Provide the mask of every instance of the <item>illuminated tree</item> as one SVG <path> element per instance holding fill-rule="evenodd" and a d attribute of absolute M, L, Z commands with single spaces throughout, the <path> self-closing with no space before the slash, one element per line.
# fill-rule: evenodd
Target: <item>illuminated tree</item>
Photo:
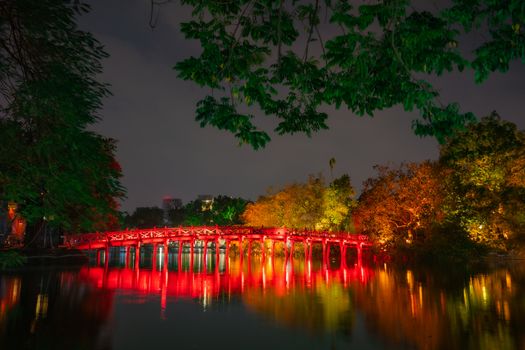
<path fill-rule="evenodd" d="M 457 103 L 445 104 L 439 100 L 439 93 L 429 81 L 429 77 L 453 71 L 463 71 L 465 67 L 474 69 L 476 83 L 481 83 L 494 71 L 506 72 L 511 61 L 525 59 L 525 11 L 522 0 L 495 1 L 491 0 L 454 0 L 439 8 L 434 4 L 412 0 L 379 1 L 372 3 L 345 0 L 297 1 L 272 0 L 264 1 L 240 0 L 221 1 L 205 0 L 184 0 L 192 9 L 192 20 L 182 24 L 181 29 L 186 38 L 199 41 L 202 48 L 200 56 L 187 58 L 175 65 L 180 77 L 214 91 L 197 103 L 196 119 L 202 127 L 209 125 L 232 132 L 240 141 L 256 148 L 263 147 L 270 139 L 266 131 L 258 129 L 252 121 L 254 117 L 244 106 L 278 118 L 276 133 L 283 134 L 300 132 L 308 134 L 327 128 L 327 114 L 319 108 L 323 105 L 342 106 L 359 115 L 372 115 L 377 111 L 400 105 L 407 111 L 418 110 L 422 116 L 413 123 L 416 135 L 434 135 L 441 142 L 475 118 L 471 113 L 461 113 Z M 484 38 L 471 54 L 466 55 L 464 33 L 479 33 Z"/>
<path fill-rule="evenodd" d="M 448 140 L 447 144 L 442 147 L 440 160 L 442 164 L 453 170 L 450 184 L 453 196 L 448 197 L 449 215 L 458 220 L 470 236 L 473 241 L 493 247 L 504 249 L 509 248 L 509 244 L 516 239 L 522 239 L 525 226 L 525 133 L 517 130 L 514 124 L 501 120 L 495 113 L 490 116 L 482 119 L 480 123 L 472 125 L 465 131 Z"/>
<path fill-rule="evenodd" d="M 350 225 L 349 219 L 350 211 L 354 205 L 353 199 L 354 191 L 350 183 L 349 175 L 343 175 L 342 177 L 333 181 L 330 185 L 326 186 L 323 178 L 310 176 L 308 182 L 304 184 L 294 184 L 286 186 L 278 192 L 261 197 L 254 203 L 248 205 L 243 215 L 244 220 L 246 225 L 256 227 L 260 226 L 269 227 L 284 227 L 300 229 L 310 229 L 335 231 L 348 229 Z"/>
<path fill-rule="evenodd" d="M 281 216 L 282 208 L 279 207 L 277 202 L 271 194 L 266 196 L 262 196 L 254 203 L 248 204 L 242 216 L 244 223 L 249 226 L 258 227 L 277 227 L 282 226 L 282 220 Z"/>
<path fill-rule="evenodd" d="M 213 222 L 218 225 L 237 225 L 242 223 L 242 219 L 241 216 L 245 209 L 248 202 L 242 198 L 237 198 L 226 196 L 221 195 L 214 198 L 212 211 L 213 213 Z"/>
<path fill-rule="evenodd" d="M 353 230 L 350 213 L 356 206 L 356 201 L 354 200 L 355 192 L 351 184 L 349 175 L 344 175 L 335 180 L 324 190 L 323 197 L 323 214 L 320 221 L 316 226 L 316 229 L 320 230 L 339 231 L 349 231 Z"/>
<path fill-rule="evenodd" d="M 112 226 L 117 216 L 117 199 L 123 197 L 124 191 L 120 184 L 121 170 L 114 158 L 115 144 L 113 140 L 106 139 L 87 129 L 98 120 L 98 111 L 104 98 L 109 95 L 107 86 L 95 80 L 101 72 L 100 60 L 107 55 L 92 35 L 78 29 L 76 23 L 77 16 L 87 11 L 88 6 L 80 2 L 15 0 L 0 2 L 0 141 L 0 198 L 18 203 L 23 217 L 27 219 L 31 233 L 41 232 L 43 227 L 50 225 L 74 232 L 92 230 Z"/>
<path fill-rule="evenodd" d="M 441 180 L 445 173 L 436 163 L 427 161 L 422 163 L 412 163 L 404 164 L 396 169 L 380 166 L 375 167 L 378 173 L 377 177 L 368 179 L 365 183 L 363 191 L 359 199 L 359 203 L 356 213 L 361 222 L 363 232 L 368 234 L 379 242 L 388 246 L 412 242 L 417 236 L 421 239 L 428 234 L 433 223 L 442 220 L 440 209 L 444 193 L 444 187 Z"/>
<path fill-rule="evenodd" d="M 241 217 L 248 202 L 244 199 L 220 195 L 213 198 L 213 204 L 209 210 L 203 210 L 202 200 L 197 199 L 186 204 L 182 209 L 182 216 L 181 225 L 187 225 L 197 226 L 204 225 L 237 225 L 242 224 L 243 221 Z"/>
<path fill-rule="evenodd" d="M 260 198 L 257 202 L 248 205 L 243 215 L 245 223 L 249 226 L 284 227 L 303 229 L 314 229 L 316 225 L 320 220 L 322 213 L 322 205 L 324 185 L 324 180 L 320 177 L 316 177 L 310 176 L 308 182 L 304 184 L 293 184 L 286 186 L 281 190 L 275 193 Z"/>

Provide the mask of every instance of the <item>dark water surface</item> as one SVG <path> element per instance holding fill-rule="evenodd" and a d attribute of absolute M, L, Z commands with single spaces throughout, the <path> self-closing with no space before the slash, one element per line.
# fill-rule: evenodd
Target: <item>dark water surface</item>
<path fill-rule="evenodd" d="M 369 267 L 353 263 L 343 266 L 332 260 L 327 266 L 318 261 L 296 258 L 292 261 L 276 258 L 227 259 L 221 254 L 217 265 L 213 254 L 209 254 L 206 269 L 200 255 L 196 254 L 192 264 L 187 253 L 179 259 L 170 255 L 166 270 L 161 256 L 155 267 L 126 268 L 121 254 L 107 264 L 71 269 L 44 269 L 0 275 L 0 349 L 265 349 L 525 349 L 525 261 L 508 266 L 468 273 L 449 268 L 445 271 L 419 271 L 394 269 L 388 265 Z"/>

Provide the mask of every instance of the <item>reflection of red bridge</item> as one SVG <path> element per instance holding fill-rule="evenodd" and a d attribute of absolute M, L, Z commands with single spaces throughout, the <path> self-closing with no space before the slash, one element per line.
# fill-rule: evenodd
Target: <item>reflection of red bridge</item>
<path fill-rule="evenodd" d="M 179 242 L 179 257 L 184 245 L 188 245 L 192 253 L 196 242 L 201 242 L 205 253 L 210 242 L 214 243 L 216 254 L 219 255 L 219 246 L 223 245 L 228 253 L 231 242 L 237 242 L 242 254 L 243 242 L 248 241 L 248 255 L 250 255 L 253 240 L 259 242 L 265 247 L 267 241 L 271 241 L 270 252 L 273 256 L 275 242 L 284 242 L 284 250 L 285 256 L 294 251 L 294 243 L 303 243 L 305 257 L 312 257 L 312 245 L 317 244 L 322 245 L 323 258 L 330 256 L 330 245 L 339 245 L 341 256 L 346 258 L 347 247 L 355 247 L 360 262 L 363 247 L 371 245 L 367 236 L 341 232 L 337 233 L 301 230 L 295 230 L 284 228 L 257 228 L 238 226 L 203 226 L 201 227 L 187 227 L 165 228 L 142 229 L 100 233 L 93 233 L 77 235 L 67 235 L 64 239 L 65 246 L 85 250 L 97 250 L 104 249 L 108 258 L 111 247 L 126 247 L 126 255 L 129 255 L 129 247 L 135 247 L 135 257 L 140 257 L 140 247 L 144 244 L 153 244 L 153 253 L 155 258 L 158 251 L 158 245 L 162 245 L 164 253 L 168 251 L 170 242 Z M 266 249 L 262 249 L 262 254 L 266 254 Z"/>
<path fill-rule="evenodd" d="M 368 268 L 357 264 L 351 266 L 341 265 L 335 269 L 330 268 L 324 264 L 315 266 L 312 260 L 274 259 L 258 260 L 253 265 L 249 259 L 240 259 L 232 260 L 225 257 L 221 267 L 217 265 L 211 272 L 207 269 L 196 273 L 188 269 L 184 270 L 180 265 L 175 271 L 165 267 L 161 269 L 85 267 L 80 270 L 80 276 L 100 288 L 115 290 L 131 291 L 146 295 L 161 295 L 161 308 L 165 310 L 167 298 L 195 298 L 202 299 L 204 303 L 222 294 L 230 296 L 239 295 L 246 290 L 253 289 L 270 290 L 277 295 L 283 295 L 298 289 L 314 289 L 319 284 L 326 284 L 339 283 L 344 286 L 351 282 L 366 283 L 369 279 L 372 271 Z"/>

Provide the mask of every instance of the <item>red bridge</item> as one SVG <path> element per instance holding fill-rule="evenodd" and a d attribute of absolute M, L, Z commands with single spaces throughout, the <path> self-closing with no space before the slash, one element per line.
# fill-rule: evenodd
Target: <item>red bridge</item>
<path fill-rule="evenodd" d="M 153 245 L 153 261 L 156 261 L 158 246 L 162 246 L 163 255 L 167 258 L 170 243 L 178 242 L 179 257 L 185 245 L 189 245 L 190 253 L 193 254 L 196 243 L 203 251 L 205 257 L 209 243 L 213 243 L 217 257 L 221 247 L 225 248 L 227 257 L 231 242 L 237 242 L 241 257 L 246 244 L 249 257 L 251 254 L 252 242 L 259 242 L 263 248 L 260 253 L 264 256 L 268 249 L 273 256 L 275 242 L 284 242 L 284 250 L 285 256 L 293 252 L 295 243 L 302 243 L 304 247 L 304 254 L 307 258 L 312 256 L 312 246 L 316 244 L 322 245 L 323 259 L 330 256 L 330 245 L 338 245 L 341 253 L 341 260 L 346 259 L 346 252 L 348 247 L 356 248 L 358 260 L 361 261 L 362 251 L 364 247 L 372 245 L 367 236 L 342 232 L 326 232 L 280 228 L 258 228 L 239 226 L 203 226 L 199 227 L 181 227 L 169 228 L 137 229 L 114 232 L 94 233 L 75 235 L 65 235 L 64 242 L 67 247 L 85 250 L 105 250 L 105 257 L 109 257 L 110 247 L 126 247 L 126 256 L 129 256 L 129 248 L 133 246 L 136 260 L 140 257 L 141 246 L 147 244 Z M 271 242 L 269 248 L 267 242 Z"/>

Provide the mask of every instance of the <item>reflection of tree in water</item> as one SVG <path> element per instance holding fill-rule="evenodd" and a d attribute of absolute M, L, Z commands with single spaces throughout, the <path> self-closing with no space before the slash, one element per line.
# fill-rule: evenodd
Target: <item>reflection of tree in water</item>
<path fill-rule="evenodd" d="M 319 278 L 312 288 L 300 287 L 293 288 L 284 293 L 279 292 L 271 288 L 264 290 L 257 288 L 246 289 L 242 295 L 244 302 L 248 307 L 278 323 L 288 327 L 305 329 L 312 333 L 333 333 L 350 334 L 353 327 L 355 316 L 352 306 L 349 291 L 344 289 L 342 284 L 335 282 L 327 284 Z"/>
<path fill-rule="evenodd" d="M 19 303 L 21 284 L 21 278 L 17 277 L 7 276 L 0 276 L 0 335 L 1 337 L 5 336 L 7 320 L 13 312 L 16 312 L 16 307 Z"/>
<path fill-rule="evenodd" d="M 96 349 L 111 349 L 111 343 L 109 326 L 108 322 L 112 311 L 113 293 L 108 291 L 93 288 L 78 281 L 76 272 L 37 271 L 24 273 L 17 276 L 2 276 L 2 284 L 11 285 L 19 283 L 20 287 L 17 292 L 17 301 L 7 312 L 0 314 L 0 348 L 5 349 Z M 5 300 L 13 299 L 13 295 L 1 295 L 0 305 Z M 7 291 L 13 293 L 14 288 L 6 288 Z"/>
<path fill-rule="evenodd" d="M 376 271 L 376 277 L 367 284 L 356 289 L 356 308 L 362 310 L 369 328 L 390 343 L 422 349 L 522 349 L 525 345 L 525 340 L 522 328 L 525 312 L 524 283 L 513 277 L 514 269 L 499 269 L 488 274 L 464 275 L 456 279 L 450 279 L 450 272 L 441 272 L 445 279 L 435 279 L 439 274 L 426 272 L 416 276 L 412 271 L 395 272 L 391 271 Z M 522 276 L 525 271 L 521 271 L 517 274 Z"/>

